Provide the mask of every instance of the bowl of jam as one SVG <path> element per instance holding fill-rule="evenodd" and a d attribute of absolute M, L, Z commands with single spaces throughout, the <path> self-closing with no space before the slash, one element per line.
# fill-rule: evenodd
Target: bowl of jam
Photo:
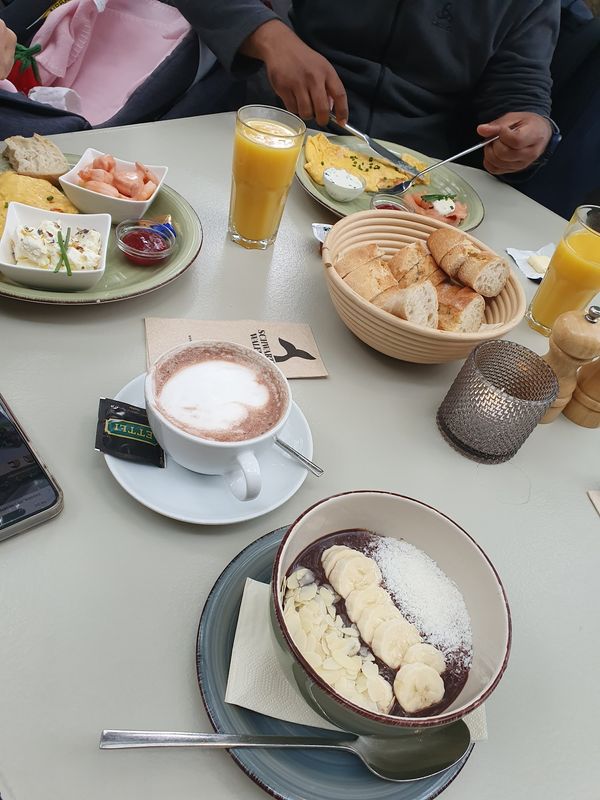
<path fill-rule="evenodd" d="M 387 194 L 383 191 L 372 196 L 370 205 L 372 209 L 381 210 L 393 210 L 410 212 L 413 211 L 409 206 L 399 195 Z"/>
<path fill-rule="evenodd" d="M 125 220 L 117 225 L 115 233 L 118 246 L 128 260 L 134 264 L 142 266 L 153 266 L 163 263 L 172 255 L 177 246 L 177 239 L 172 225 L 159 223 L 154 220 Z"/>

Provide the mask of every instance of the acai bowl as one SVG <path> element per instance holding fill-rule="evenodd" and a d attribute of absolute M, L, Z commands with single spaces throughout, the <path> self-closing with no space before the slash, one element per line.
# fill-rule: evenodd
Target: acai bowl
<path fill-rule="evenodd" d="M 511 639 L 510 611 L 502 583 L 489 559 L 473 539 L 447 516 L 420 501 L 384 491 L 355 491 L 329 497 L 308 509 L 290 527 L 277 550 L 272 575 L 272 620 L 282 663 L 309 704 L 323 717 L 343 729 L 359 733 L 404 734 L 455 722 L 476 709 L 495 689 L 507 665 Z"/>

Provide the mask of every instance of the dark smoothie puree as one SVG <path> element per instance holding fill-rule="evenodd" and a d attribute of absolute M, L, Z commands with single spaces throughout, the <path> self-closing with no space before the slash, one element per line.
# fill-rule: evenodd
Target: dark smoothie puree
<path fill-rule="evenodd" d="M 377 560 L 374 551 L 380 537 L 371 531 L 360 529 L 349 529 L 332 533 L 319 539 L 301 552 L 288 571 L 288 576 L 298 569 L 307 568 L 314 574 L 317 584 L 330 586 L 321 562 L 322 553 L 334 545 L 344 545 Z M 445 688 L 445 692 L 441 701 L 417 712 L 407 714 L 395 699 L 389 714 L 395 716 L 420 717 L 436 715 L 444 711 L 453 703 L 465 684 L 468 677 L 469 668 L 465 664 L 467 652 L 458 649 L 453 651 L 443 651 L 447 666 L 442 676 Z M 392 686 L 397 670 L 392 669 L 379 659 L 374 658 L 381 674 Z M 338 614 L 343 618 L 345 625 L 349 626 L 353 624 L 347 615 L 344 598 L 340 598 L 335 606 Z M 400 611 L 407 620 L 419 627 L 409 613 L 398 604 Z M 396 601 L 384 578 L 382 585 Z M 419 630 L 423 640 L 427 642 L 426 632 Z M 361 643 L 370 648 L 361 638 Z"/>

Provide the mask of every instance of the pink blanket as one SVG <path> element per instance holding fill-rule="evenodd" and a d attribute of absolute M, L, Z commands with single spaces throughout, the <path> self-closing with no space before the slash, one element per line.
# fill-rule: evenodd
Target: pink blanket
<path fill-rule="evenodd" d="M 100 12 L 93 0 L 71 0 L 51 12 L 32 42 L 42 44 L 42 51 L 37 60 L 43 85 L 68 87 L 76 91 L 81 98 L 83 115 L 94 125 L 108 120 L 122 107 L 133 92 L 175 48 L 190 30 L 190 26 L 177 9 L 155 0 L 107 0 L 105 10 Z"/>

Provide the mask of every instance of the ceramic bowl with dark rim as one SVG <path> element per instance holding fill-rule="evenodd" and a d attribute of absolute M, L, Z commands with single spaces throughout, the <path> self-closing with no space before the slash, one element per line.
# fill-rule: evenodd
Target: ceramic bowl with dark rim
<path fill-rule="evenodd" d="M 277 551 L 272 572 L 272 621 L 282 661 L 291 672 L 303 696 L 317 712 L 343 729 L 366 734 L 403 735 L 450 723 L 462 718 L 481 705 L 497 686 L 507 666 L 511 641 L 511 621 L 508 603 L 501 581 L 492 563 L 473 538 L 449 517 L 423 502 L 391 492 L 373 490 L 348 492 L 327 498 L 310 507 L 290 526 Z M 470 616 L 473 639 L 473 658 L 466 683 L 457 697 L 446 710 L 431 716 L 396 716 L 373 713 L 344 699 L 315 672 L 296 645 L 286 625 L 283 612 L 286 575 L 298 557 L 307 547 L 328 534 L 350 529 L 365 529 L 380 535 L 405 540 L 426 553 L 456 585 L 462 594 Z"/>

